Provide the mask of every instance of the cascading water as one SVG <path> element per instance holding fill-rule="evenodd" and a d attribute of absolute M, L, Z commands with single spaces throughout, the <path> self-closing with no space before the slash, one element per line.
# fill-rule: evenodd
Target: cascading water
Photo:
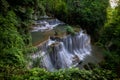
<path fill-rule="evenodd" d="M 84 59 L 84 58 L 91 53 L 90 37 L 86 34 L 85 34 L 83 30 L 82 30 L 74 35 L 69 35 L 65 37 L 61 38 L 59 38 L 59 39 L 55 37 L 53 38 L 49 38 L 49 40 L 48 40 L 39 46 L 38 47 L 38 51 L 31 56 L 31 59 L 34 60 L 37 58 L 40 58 L 40 63 L 39 61 L 40 66 L 44 67 L 45 68 L 50 71 L 53 71 L 57 69 L 74 67 L 75 66 L 79 65 L 80 62 L 85 60 Z M 33 65 L 35 63 L 32 63 L 31 66 Z"/>
<path fill-rule="evenodd" d="M 54 28 L 55 27 L 60 24 L 65 24 L 57 19 L 52 19 L 49 17 L 44 17 L 40 20 L 35 21 L 35 26 L 34 26 L 32 31 L 30 32 L 36 32 L 40 30 L 41 31 L 50 30 Z"/>
<path fill-rule="evenodd" d="M 42 19 L 37 21 L 35 21 L 35 26 L 34 24 L 33 28 L 31 32 L 34 46 L 35 45 L 38 48 L 36 52 L 35 52 L 29 56 L 30 60 L 29 64 L 28 65 L 29 68 L 37 67 L 41 67 L 46 69 L 50 71 L 55 71 L 55 70 L 68 68 L 75 67 L 79 67 L 81 69 L 86 68 L 83 66 L 89 66 L 88 63 L 92 63 L 94 64 L 98 63 L 102 60 L 102 56 L 100 54 L 101 51 L 92 46 L 91 47 L 90 40 L 90 36 L 87 35 L 85 31 L 81 29 L 80 31 L 75 33 L 75 35 L 64 35 L 66 31 L 65 30 L 65 29 L 67 25 L 57 19 L 54 19 L 47 16 L 48 17 L 42 17 Z M 55 31 L 59 33 L 60 33 L 60 35 L 55 35 Z M 61 33 L 64 37 L 60 37 L 61 35 Z M 49 36 L 49 40 L 48 38 Z"/>

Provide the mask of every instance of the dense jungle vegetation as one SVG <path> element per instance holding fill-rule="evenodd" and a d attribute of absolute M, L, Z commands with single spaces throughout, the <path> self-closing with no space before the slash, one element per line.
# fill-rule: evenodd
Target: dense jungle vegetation
<path fill-rule="evenodd" d="M 109 2 L 109 0 L 0 0 L 0 80 L 65 80 L 106 80 L 119 79 L 120 75 L 120 22 L 120 0 L 119 0 L 118 5 L 115 9 L 111 8 Z M 63 21 L 68 24 L 77 26 L 82 28 L 86 30 L 88 34 L 90 34 L 92 38 L 93 42 L 93 44 L 99 46 L 104 49 L 103 54 L 105 56 L 105 60 L 99 64 L 99 67 L 95 65 L 93 70 L 87 70 L 71 69 L 61 70 L 54 72 L 49 72 L 41 68 L 27 69 L 26 64 L 27 64 L 26 55 L 29 53 L 34 51 L 35 49 L 32 45 L 30 31 L 32 25 L 34 20 L 38 17 L 46 14 L 50 16 L 55 17 Z"/>

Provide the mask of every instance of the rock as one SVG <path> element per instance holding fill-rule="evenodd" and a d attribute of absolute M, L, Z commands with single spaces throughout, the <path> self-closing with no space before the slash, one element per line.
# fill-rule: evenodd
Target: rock
<path fill-rule="evenodd" d="M 58 36 L 50 36 L 50 39 L 56 41 L 54 40 L 58 41 L 62 41 L 62 39 Z"/>
<path fill-rule="evenodd" d="M 72 62 L 74 63 L 72 64 L 78 64 L 75 66 L 77 66 L 81 65 L 83 61 L 79 59 L 79 58 L 76 54 L 73 58 Z"/>

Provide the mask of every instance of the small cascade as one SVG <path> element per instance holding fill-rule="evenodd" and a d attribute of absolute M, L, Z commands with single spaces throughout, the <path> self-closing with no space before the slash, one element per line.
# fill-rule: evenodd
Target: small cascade
<path fill-rule="evenodd" d="M 55 27 L 60 24 L 65 24 L 57 19 L 54 19 L 47 16 L 45 16 L 41 17 L 43 16 L 40 17 L 41 19 L 34 22 L 34 25 L 32 30 L 30 31 L 33 32 L 42 31 L 42 32 L 47 30 L 51 30 Z"/>
<path fill-rule="evenodd" d="M 65 37 L 61 38 L 59 38 L 59 39 L 55 37 L 54 38 L 50 38 L 45 42 L 38 46 L 38 48 L 37 52 L 36 52 L 32 55 L 31 56 L 32 61 L 36 61 L 36 58 L 40 58 L 39 62 L 39 66 L 42 67 L 46 68 L 47 70 L 52 71 L 60 69 L 75 67 L 81 63 L 81 61 L 84 61 L 84 59 L 86 56 L 91 54 L 91 52 L 90 37 L 82 30 L 74 35 L 69 35 Z M 35 66 L 33 62 L 31 63 L 31 67 Z"/>

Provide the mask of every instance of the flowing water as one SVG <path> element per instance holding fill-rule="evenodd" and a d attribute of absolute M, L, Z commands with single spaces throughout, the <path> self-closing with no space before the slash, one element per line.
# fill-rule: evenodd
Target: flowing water
<path fill-rule="evenodd" d="M 41 43 L 42 44 L 37 45 L 38 49 L 35 53 L 30 56 L 31 60 L 32 60 L 30 64 L 30 67 L 36 67 L 35 65 L 39 66 L 40 67 L 46 68 L 47 70 L 52 71 L 60 69 L 75 67 L 79 66 L 79 67 L 83 68 L 80 65 L 84 64 L 88 62 L 97 62 L 97 60 L 95 56 L 93 56 L 92 51 L 92 47 L 90 41 L 90 36 L 89 36 L 84 32 L 86 31 L 81 30 L 74 35 L 67 35 L 63 37 L 58 37 L 54 36 L 50 37 L 52 35 L 50 35 L 48 39 Z M 64 24 L 58 20 L 54 20 L 55 19 L 51 20 L 51 22 L 53 21 L 53 24 L 47 23 L 47 24 L 43 21 L 47 27 L 42 28 L 44 27 L 43 26 L 41 27 L 36 27 L 32 30 L 32 34 L 37 31 L 39 36 L 44 34 L 55 27 L 59 27 L 56 25 Z M 40 20 L 37 25 L 41 25 L 41 24 Z M 32 35 L 33 40 L 35 36 L 34 34 L 34 36 Z M 49 22 L 49 20 L 44 20 L 47 22 Z M 86 59 L 87 57 L 88 59 L 88 60 Z M 92 59 L 93 58 L 95 59 Z"/>
<path fill-rule="evenodd" d="M 43 42 L 49 38 L 49 36 L 53 36 L 55 32 L 55 31 L 60 32 L 61 35 L 62 33 L 62 36 L 65 31 L 65 29 L 66 25 L 62 22 L 57 19 L 49 18 L 51 17 L 45 17 L 47 18 L 43 18 L 40 20 L 35 21 L 35 24 L 33 25 L 33 29 L 31 30 L 32 40 L 33 45 L 36 45 L 42 42 Z"/>

